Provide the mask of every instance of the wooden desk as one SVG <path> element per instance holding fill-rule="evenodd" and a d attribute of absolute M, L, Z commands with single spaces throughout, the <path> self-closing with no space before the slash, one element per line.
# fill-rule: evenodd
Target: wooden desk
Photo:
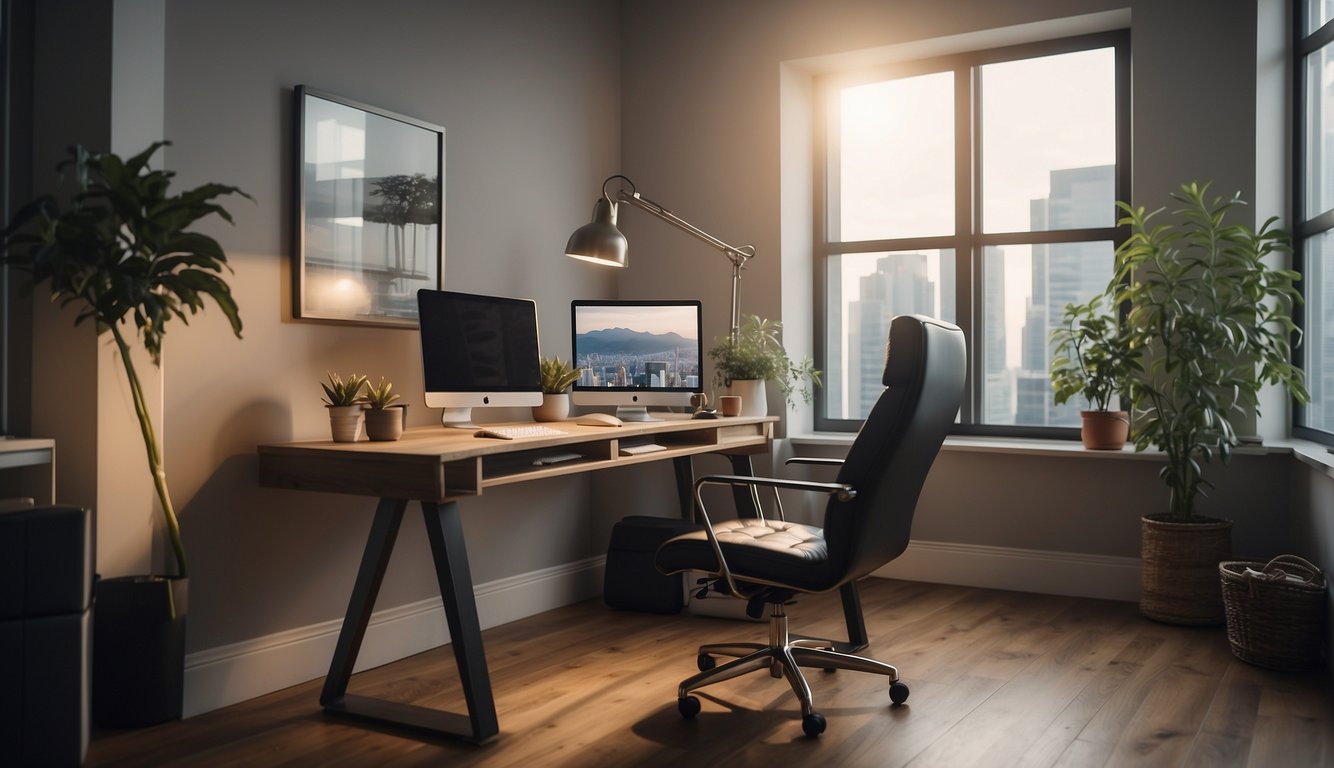
<path fill-rule="evenodd" d="M 750 455 L 769 452 L 775 417 L 751 418 L 734 417 L 711 420 L 675 419 L 613 427 L 588 427 L 565 422 L 548 425 L 567 432 L 557 436 L 506 440 L 474 437 L 471 431 L 437 427 L 409 429 L 398 442 L 335 443 L 325 440 L 259 445 L 259 479 L 262 486 L 375 496 L 380 499 L 320 702 L 327 712 L 409 727 L 431 733 L 482 742 L 495 738 L 499 731 L 457 501 L 503 485 L 667 459 L 674 460 L 683 516 L 692 517 L 690 456 L 714 452 L 731 457 L 734 472 L 751 474 Z M 466 715 L 347 694 L 347 687 L 408 501 L 420 501 L 467 707 Z M 579 452 L 584 458 L 547 466 L 533 466 L 535 457 L 558 452 Z M 637 455 L 619 455 L 622 446 L 653 441 L 666 449 Z"/>
<path fill-rule="evenodd" d="M 14 477 L 1 486 L 0 498 L 11 493 L 24 497 L 31 497 L 37 505 L 53 504 L 55 499 L 55 486 L 54 463 L 55 441 L 51 439 L 33 438 L 0 438 L 0 470 L 12 469 L 17 470 Z"/>

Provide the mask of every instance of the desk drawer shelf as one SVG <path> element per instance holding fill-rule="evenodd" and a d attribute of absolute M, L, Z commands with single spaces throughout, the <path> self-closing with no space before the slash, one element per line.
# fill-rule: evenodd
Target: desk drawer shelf
<path fill-rule="evenodd" d="M 677 418 L 611 428 L 580 426 L 568 421 L 553 425 L 564 434 L 511 440 L 475 437 L 471 432 L 433 427 L 408 429 L 401 440 L 389 442 L 334 443 L 326 440 L 260 445 L 259 449 L 259 481 L 262 486 L 436 502 L 480 494 L 486 488 L 704 453 L 743 455 L 768 452 L 772 436 L 773 417 L 708 420 Z M 621 456 L 619 447 L 650 442 L 664 446 L 663 451 Z M 555 453 L 578 453 L 582 458 L 534 467 L 534 459 Z"/>

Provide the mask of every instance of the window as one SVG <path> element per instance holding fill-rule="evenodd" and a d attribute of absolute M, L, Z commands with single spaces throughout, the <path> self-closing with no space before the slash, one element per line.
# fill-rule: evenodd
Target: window
<path fill-rule="evenodd" d="M 895 314 L 922 313 L 958 323 L 970 341 L 970 379 L 960 415 L 960 432 L 1057 435 L 1078 426 L 1078 404 L 1054 407 L 1048 373 L 1049 337 L 1067 303 L 1087 300 L 1110 280 L 1117 234 L 1115 200 L 1128 198 L 1128 33 L 1117 32 L 915 62 L 828 77 L 821 82 L 817 122 L 825 127 L 817 152 L 823 184 L 816 213 L 817 356 L 827 379 L 817 398 L 816 429 L 856 430 L 879 394 L 888 324 Z"/>
<path fill-rule="evenodd" d="M 1303 278 L 1297 283 L 1306 302 L 1296 309 L 1304 334 L 1295 362 L 1303 368 L 1311 398 L 1310 404 L 1294 408 L 1294 435 L 1334 445 L 1334 23 L 1330 22 L 1334 6 L 1329 0 L 1309 0 L 1299 4 L 1294 80 L 1296 84 L 1294 127 L 1297 135 L 1294 144 L 1294 247 L 1295 263 Z"/>

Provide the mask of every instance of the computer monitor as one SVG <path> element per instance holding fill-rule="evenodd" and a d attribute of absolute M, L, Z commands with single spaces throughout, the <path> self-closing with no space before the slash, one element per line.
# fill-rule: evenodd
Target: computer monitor
<path fill-rule="evenodd" d="M 595 406 L 614 405 L 621 420 L 636 421 L 655 420 L 647 414 L 647 406 L 689 406 L 692 396 L 703 391 L 701 360 L 703 351 L 701 303 L 697 300 L 649 301 L 574 300 L 572 304 L 572 358 L 581 375 L 572 387 L 571 402 L 578 405 Z"/>
<path fill-rule="evenodd" d="M 539 368 L 538 330 L 535 303 L 531 300 L 422 289 L 417 294 L 421 339 L 426 406 L 444 409 L 441 423 L 448 427 L 473 428 L 471 409 L 475 407 L 519 407 L 540 405 L 543 399 Z"/>

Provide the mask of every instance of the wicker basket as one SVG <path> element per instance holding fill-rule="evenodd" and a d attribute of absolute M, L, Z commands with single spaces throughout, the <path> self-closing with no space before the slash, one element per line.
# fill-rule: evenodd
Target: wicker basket
<path fill-rule="evenodd" d="M 1192 626 L 1215 626 L 1224 624 L 1225 616 L 1217 581 L 1218 563 L 1231 558 L 1231 521 L 1201 517 L 1199 522 L 1177 522 L 1154 515 L 1142 517 L 1140 611 L 1147 618 L 1172 624 Z"/>
<path fill-rule="evenodd" d="M 1281 555 L 1268 562 L 1231 561 L 1219 563 L 1229 642 L 1234 655 L 1247 662 L 1276 670 L 1295 671 L 1319 665 L 1323 638 L 1326 580 L 1318 568 L 1300 557 Z"/>

